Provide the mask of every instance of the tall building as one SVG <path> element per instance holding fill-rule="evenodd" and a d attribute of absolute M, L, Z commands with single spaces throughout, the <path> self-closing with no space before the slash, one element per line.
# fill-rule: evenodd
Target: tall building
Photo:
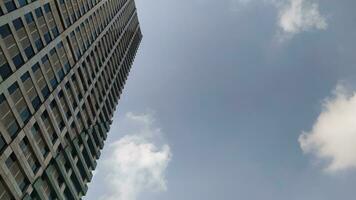
<path fill-rule="evenodd" d="M 142 37 L 138 21 L 134 0 L 0 0 L 0 200 L 24 199 L 28 200 L 63 199 L 74 200 L 83 198 L 88 189 L 87 185 L 90 181 L 110 126 L 112 117 L 135 55 Z"/>

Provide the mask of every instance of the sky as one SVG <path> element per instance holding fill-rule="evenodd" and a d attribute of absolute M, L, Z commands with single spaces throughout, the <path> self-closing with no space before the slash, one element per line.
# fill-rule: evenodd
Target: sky
<path fill-rule="evenodd" d="M 354 200 L 356 195 L 356 65 L 356 14 L 354 10 L 356 2 L 351 0 L 245 0 L 136 0 L 137 7 L 143 38 L 114 117 L 112 126 L 85 200 L 194 200 L 198 199 L 213 200 L 221 199 L 276 200 Z"/>

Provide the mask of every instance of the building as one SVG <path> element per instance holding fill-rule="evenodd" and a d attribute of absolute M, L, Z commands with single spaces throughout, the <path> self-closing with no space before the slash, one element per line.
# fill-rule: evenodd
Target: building
<path fill-rule="evenodd" d="M 0 200 L 21 199 L 70 199 L 81 199 L 88 189 L 87 184 L 92 179 L 92 172 L 95 168 L 107 135 L 113 114 L 135 55 L 142 37 L 138 21 L 134 0 L 0 0 Z"/>

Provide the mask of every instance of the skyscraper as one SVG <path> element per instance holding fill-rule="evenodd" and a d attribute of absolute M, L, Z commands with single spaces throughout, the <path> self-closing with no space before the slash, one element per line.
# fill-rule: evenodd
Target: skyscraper
<path fill-rule="evenodd" d="M 95 168 L 107 135 L 113 114 L 135 55 L 142 37 L 138 21 L 134 0 L 0 0 L 0 7 L 0 196 L 0 200 L 21 199 L 81 199 L 88 189 L 87 184 L 92 179 L 92 172 Z"/>

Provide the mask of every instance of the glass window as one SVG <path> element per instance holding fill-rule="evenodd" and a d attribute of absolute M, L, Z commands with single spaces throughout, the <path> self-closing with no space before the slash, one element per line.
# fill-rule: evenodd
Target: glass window
<path fill-rule="evenodd" d="M 51 41 L 51 37 L 49 32 L 48 32 L 44 34 L 45 41 L 48 43 Z"/>
<path fill-rule="evenodd" d="M 32 71 L 35 72 L 40 68 L 39 64 L 37 62 L 36 64 L 32 66 Z"/>
<path fill-rule="evenodd" d="M 9 24 L 6 24 L 0 27 L 0 35 L 3 37 L 1 38 L 6 38 L 7 36 L 11 34 L 11 31 L 8 25 Z"/>
<path fill-rule="evenodd" d="M 15 163 L 16 159 L 15 155 L 14 154 L 13 152 L 5 162 L 6 166 L 9 168 L 11 168 L 14 163 Z"/>
<path fill-rule="evenodd" d="M 37 50 L 41 50 L 43 47 L 43 43 L 40 38 L 36 40 L 35 43 Z"/>
<path fill-rule="evenodd" d="M 37 8 L 36 10 L 35 8 L 35 13 L 37 17 L 39 17 L 43 16 L 43 12 L 42 12 L 41 8 Z"/>
<path fill-rule="evenodd" d="M 53 126 L 51 122 L 48 114 L 45 110 L 41 116 L 43 122 L 47 131 L 47 132 L 51 139 L 52 143 L 53 144 L 54 144 L 58 137 L 54 130 Z"/>
<path fill-rule="evenodd" d="M 51 57 L 54 53 L 55 55 L 56 50 L 55 52 L 55 48 L 51 49 L 49 53 L 50 53 Z"/>
<path fill-rule="evenodd" d="M 6 143 L 0 131 L 0 153 L 2 153 L 2 152 L 5 148 L 6 147 Z"/>
<path fill-rule="evenodd" d="M 49 150 L 46 144 L 45 143 L 39 127 L 37 123 L 35 123 L 33 127 L 31 129 L 32 134 L 36 142 L 36 143 L 40 150 L 42 155 L 43 155 L 44 159 L 46 157 L 49 152 Z"/>
<path fill-rule="evenodd" d="M 55 38 L 56 37 L 60 34 L 59 33 L 58 28 L 56 26 L 51 29 L 51 30 Z"/>
<path fill-rule="evenodd" d="M 26 72 L 25 74 L 21 76 L 21 79 L 24 83 L 29 77 L 30 79 L 30 75 L 29 72 Z"/>
<path fill-rule="evenodd" d="M 30 46 L 28 46 L 28 47 L 24 49 L 26 55 L 28 59 L 32 58 L 34 55 L 34 51 L 32 47 Z"/>
<path fill-rule="evenodd" d="M 28 178 L 23 178 L 19 183 L 19 187 L 23 193 L 25 190 L 26 190 L 30 183 L 29 182 L 27 179 Z"/>
<path fill-rule="evenodd" d="M 15 138 L 19 129 L 19 126 L 15 120 L 14 118 L 13 121 L 10 122 L 8 129 L 7 129 L 9 133 L 12 138 Z"/>
<path fill-rule="evenodd" d="M 22 28 L 23 27 L 25 26 L 23 24 L 21 18 L 18 18 L 14 20 L 13 23 L 14 26 L 16 30 L 18 30 Z"/>
<path fill-rule="evenodd" d="M 30 118 L 31 114 L 29 109 L 27 107 L 23 107 L 23 109 L 19 111 L 20 113 L 21 118 L 25 124 L 26 123 L 27 123 Z"/>
<path fill-rule="evenodd" d="M 22 8 L 24 6 L 27 5 L 27 0 L 18 0 L 19 3 Z"/>
<path fill-rule="evenodd" d="M 16 68 L 19 69 L 24 63 L 24 61 L 20 53 L 18 54 L 14 57 L 12 59 Z"/>
<path fill-rule="evenodd" d="M 27 93 L 28 97 L 29 97 L 34 108 L 36 111 L 40 106 L 40 102 L 41 104 L 40 98 L 38 96 L 36 91 L 35 90 L 32 80 L 31 80 L 29 72 L 26 72 L 25 74 L 21 76 L 21 79 L 25 88 L 25 90 Z"/>
<path fill-rule="evenodd" d="M 14 138 L 19 130 L 19 126 L 16 121 L 5 98 L 4 94 L 0 95 L 0 106 L 2 114 L 3 115 L 1 121 L 6 128 L 6 129 L 11 137 L 12 138 Z"/>
<path fill-rule="evenodd" d="M 44 9 L 46 13 L 51 12 L 50 4 L 48 3 L 44 5 Z"/>
<path fill-rule="evenodd" d="M 17 183 L 21 191 L 24 192 L 27 188 L 29 186 L 29 182 L 20 169 L 20 167 L 16 157 L 14 153 L 12 153 L 5 162 L 6 165 L 10 171 L 10 172 Z"/>
<path fill-rule="evenodd" d="M 40 200 L 40 198 L 38 194 L 34 189 L 30 195 L 31 199 L 36 200 Z"/>
<path fill-rule="evenodd" d="M 18 88 L 18 85 L 16 81 L 15 83 L 11 85 L 8 89 L 8 90 L 10 94 L 10 95 L 14 93 Z"/>
<path fill-rule="evenodd" d="M 5 7 L 7 8 L 8 12 L 10 12 L 16 9 L 16 6 L 13 0 L 7 0 L 5 3 Z"/>
<path fill-rule="evenodd" d="M 6 79 L 7 78 L 11 75 L 12 71 L 8 63 L 3 64 L 0 68 L 0 74 L 2 78 L 2 79 Z"/>
<path fill-rule="evenodd" d="M 24 137 L 19 144 L 20 147 L 22 151 L 25 156 L 27 161 L 31 168 L 34 173 L 36 173 L 40 167 L 40 165 L 35 156 L 33 150 L 30 145 L 28 139 L 25 137 Z"/>
<path fill-rule="evenodd" d="M 29 24 L 34 21 L 34 19 L 31 13 L 27 13 L 26 15 L 25 13 L 25 19 L 28 24 Z"/>
<path fill-rule="evenodd" d="M 52 88 L 55 88 L 56 87 L 58 83 L 56 79 L 57 78 L 54 78 L 50 80 L 50 81 Z"/>
<path fill-rule="evenodd" d="M 40 99 L 37 95 L 31 102 L 35 110 L 36 108 L 36 110 L 40 107 L 41 103 Z"/>
<path fill-rule="evenodd" d="M 41 92 L 42 92 L 43 96 L 46 98 L 49 96 L 50 92 L 48 87 L 47 86 L 43 88 Z"/>
<path fill-rule="evenodd" d="M 30 111 L 26 105 L 26 103 L 25 103 L 22 95 L 19 89 L 18 83 L 16 82 L 8 88 L 8 90 L 15 104 L 16 109 L 17 108 L 21 118 L 25 124 L 29 120 L 31 115 Z"/>

